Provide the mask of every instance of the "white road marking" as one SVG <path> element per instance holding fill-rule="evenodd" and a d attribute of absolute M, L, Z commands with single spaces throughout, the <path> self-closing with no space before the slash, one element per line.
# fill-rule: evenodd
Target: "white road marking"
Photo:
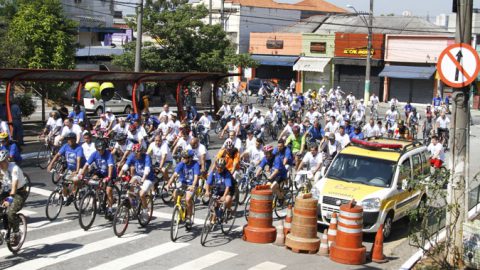
<path fill-rule="evenodd" d="M 35 187 L 31 187 L 31 188 L 30 192 L 36 194 L 47 197 L 49 197 L 52 192 L 53 191 L 48 190 Z"/>
<path fill-rule="evenodd" d="M 80 237 L 87 236 L 98 233 L 108 230 L 111 230 L 111 228 L 96 227 L 92 227 L 90 230 L 86 231 L 82 229 L 67 232 L 54 235 L 47 237 L 34 240 L 28 240 L 28 230 L 27 233 L 27 238 L 20 252 L 24 251 L 28 249 L 38 249 L 46 245 L 57 244 L 69 240 Z M 0 257 L 4 257 L 12 254 L 7 248 L 2 248 L 0 251 Z"/>
<path fill-rule="evenodd" d="M 119 270 L 127 268 L 155 258 L 174 251 L 188 246 L 191 244 L 185 243 L 177 243 L 169 242 L 159 245 L 155 246 L 151 248 L 134 253 L 103 264 L 97 266 L 89 269 L 91 270 L 114 269 Z"/>
<path fill-rule="evenodd" d="M 250 268 L 248 269 L 251 270 L 278 270 L 282 269 L 286 267 L 285 265 L 275 263 L 268 261 L 266 261 Z"/>
<path fill-rule="evenodd" d="M 169 270 L 197 270 L 204 269 L 211 266 L 216 264 L 222 261 L 227 260 L 235 256 L 237 256 L 237 254 L 228 252 L 220 251 L 216 251 L 211 253 L 183 264 L 180 265 Z"/>
<path fill-rule="evenodd" d="M 23 209 L 19 212 L 21 213 L 28 217 L 31 216 L 35 215 L 37 212 L 24 209 Z"/>
<path fill-rule="evenodd" d="M 29 260 L 23 263 L 19 263 L 10 268 L 12 270 L 19 269 L 23 270 L 26 269 L 33 270 L 43 268 L 82 256 L 107 249 L 130 242 L 136 240 L 149 236 L 146 234 L 128 234 L 121 238 L 113 237 L 84 245 L 81 245 L 77 248 L 68 248 L 58 252 L 52 253 L 44 257 Z"/>
<path fill-rule="evenodd" d="M 172 212 L 168 213 L 167 213 L 156 211 L 153 212 L 153 216 L 163 219 L 171 220 L 173 211 L 173 207 L 172 210 Z M 200 224 L 203 225 L 205 220 L 206 219 L 194 218 L 193 222 L 195 223 L 193 224 L 200 225 Z"/>
<path fill-rule="evenodd" d="M 46 220 L 27 224 L 28 228 L 27 233 L 34 231 L 51 227 L 60 225 L 71 222 L 74 220 L 72 219 L 62 219 L 53 221 Z"/>

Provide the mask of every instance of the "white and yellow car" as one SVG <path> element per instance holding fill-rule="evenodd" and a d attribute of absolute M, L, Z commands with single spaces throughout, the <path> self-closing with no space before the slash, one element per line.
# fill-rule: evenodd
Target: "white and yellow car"
<path fill-rule="evenodd" d="M 338 212 L 341 205 L 346 203 L 353 199 L 363 207 L 363 231 L 367 233 L 375 233 L 381 224 L 384 224 L 384 237 L 388 238 L 392 231 L 393 222 L 407 215 L 409 210 L 416 208 L 421 202 L 426 200 L 426 190 L 413 190 L 407 186 L 414 175 L 428 175 L 431 167 L 427 161 L 427 148 L 418 142 L 388 139 L 375 139 L 373 140 L 353 142 L 337 155 L 323 178 L 317 182 L 312 191 L 313 195 L 319 199 L 318 218 L 320 224 L 328 225 L 333 212 Z"/>

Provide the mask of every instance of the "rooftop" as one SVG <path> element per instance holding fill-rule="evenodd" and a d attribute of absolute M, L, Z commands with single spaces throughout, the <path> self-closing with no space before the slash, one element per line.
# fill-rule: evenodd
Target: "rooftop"
<path fill-rule="evenodd" d="M 295 3 L 279 2 L 272 0 L 225 0 L 225 2 L 229 2 L 234 4 L 238 4 L 241 6 L 266 8 L 279 9 L 293 10 L 312 11 L 328 13 L 345 13 L 348 11 L 326 1 L 320 0 L 307 0 L 299 1 Z"/>

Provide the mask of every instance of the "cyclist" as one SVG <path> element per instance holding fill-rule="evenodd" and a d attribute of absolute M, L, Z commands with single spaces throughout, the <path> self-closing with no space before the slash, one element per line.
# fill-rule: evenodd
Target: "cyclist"
<path fill-rule="evenodd" d="M 152 160 L 152 164 L 159 168 L 160 172 L 162 173 L 165 180 L 169 178 L 168 173 L 169 168 L 173 163 L 173 157 L 167 142 L 163 142 L 161 135 L 157 134 L 154 139 L 154 140 L 149 146 L 147 150 L 147 154 L 151 156 Z"/>
<path fill-rule="evenodd" d="M 124 117 L 120 117 L 119 120 L 119 121 L 112 129 L 112 131 L 116 134 L 122 133 L 127 134 L 129 129 L 129 123 L 128 125 Z"/>
<path fill-rule="evenodd" d="M 73 110 L 68 116 L 68 118 L 72 118 L 74 124 L 78 124 L 81 122 L 85 122 L 85 114 L 81 109 L 80 105 L 76 104 L 73 109 Z"/>
<path fill-rule="evenodd" d="M 360 127 L 355 127 L 353 131 L 349 136 L 350 136 L 350 140 L 354 139 L 363 140 L 365 136 Z"/>
<path fill-rule="evenodd" d="M 284 199 L 284 194 L 280 190 L 279 185 L 287 179 L 287 169 L 282 161 L 282 157 L 278 155 L 274 155 L 273 151 L 273 147 L 269 145 L 264 147 L 265 156 L 262 160 L 259 165 L 259 167 L 256 172 L 257 179 L 265 169 L 268 164 L 269 169 L 265 171 L 271 173 L 267 177 L 268 184 L 270 184 L 273 192 L 277 195 L 279 199 Z"/>
<path fill-rule="evenodd" d="M 9 154 L 8 158 L 10 162 L 14 162 L 18 164 L 16 165 L 21 165 L 22 159 L 20 149 L 18 145 L 14 142 L 9 139 L 9 134 L 5 132 L 1 132 L 3 133 L 0 133 L 0 150 L 6 150 L 10 153 Z"/>
<path fill-rule="evenodd" d="M 292 154 L 295 155 L 295 164 L 298 166 L 300 162 L 300 156 L 302 153 L 304 149 L 302 149 L 302 137 L 300 133 L 300 127 L 295 125 L 292 129 L 293 133 L 288 137 L 286 141 L 286 145 L 291 147 Z"/>
<path fill-rule="evenodd" d="M 92 141 L 92 136 L 90 132 L 86 131 L 83 134 L 84 141 L 81 146 L 82 146 L 83 152 L 86 161 L 87 160 L 88 160 L 91 155 L 95 152 L 95 145 Z"/>
<path fill-rule="evenodd" d="M 198 162 L 200 165 L 202 174 L 207 172 L 211 165 L 211 159 L 209 154 L 206 148 L 203 144 L 201 144 L 198 138 L 193 138 L 190 142 L 186 149 L 189 150 L 193 150 L 194 152 L 194 160 Z"/>
<path fill-rule="evenodd" d="M 387 122 L 387 125 L 390 127 L 394 126 L 396 121 L 398 117 L 398 113 L 396 109 L 395 105 L 391 105 L 390 109 L 386 112 L 386 114 L 385 118 Z"/>
<path fill-rule="evenodd" d="M 226 148 L 227 142 L 228 141 L 230 140 L 233 144 L 236 149 L 241 153 L 243 153 L 243 147 L 242 142 L 240 138 L 236 137 L 234 132 L 230 132 L 229 134 L 229 138 L 225 141 L 221 149 Z"/>
<path fill-rule="evenodd" d="M 432 106 L 434 107 L 434 111 L 436 112 L 439 111 L 442 101 L 442 99 L 440 93 L 438 93 L 437 96 L 432 99 Z"/>
<path fill-rule="evenodd" d="M 121 177 L 129 170 L 132 177 L 129 184 L 141 184 L 141 188 L 139 193 L 143 208 L 144 209 L 149 208 L 146 200 L 146 196 L 150 191 L 153 186 L 154 182 L 154 174 L 151 159 L 149 155 L 145 154 L 144 150 L 140 144 L 134 144 L 132 147 L 132 152 L 127 159 L 126 163 L 124 164 L 122 168 L 119 176 Z"/>
<path fill-rule="evenodd" d="M 208 177 L 206 183 L 206 189 L 205 196 L 210 197 L 212 186 L 214 186 L 218 189 L 215 190 L 217 196 L 221 196 L 220 201 L 224 202 L 227 210 L 227 216 L 231 210 L 232 200 L 235 190 L 235 181 L 232 175 L 226 168 L 226 159 L 221 158 L 216 161 L 216 169 Z"/>
<path fill-rule="evenodd" d="M 248 147 L 241 156 L 241 159 L 244 160 L 248 158 L 249 162 L 257 167 L 260 162 L 264 156 L 263 147 L 263 141 L 260 137 L 259 139 L 255 141 L 255 146 Z"/>
<path fill-rule="evenodd" d="M 142 146 L 146 146 L 146 143 L 144 139 L 146 135 L 142 133 L 140 127 L 136 124 L 138 123 L 134 123 L 129 126 L 127 136 L 128 141 L 134 144 L 138 143 L 142 145 Z"/>
<path fill-rule="evenodd" d="M 67 139 L 67 144 L 63 145 L 58 152 L 53 158 L 47 167 L 47 171 L 51 171 L 53 166 L 61 156 L 65 157 L 67 168 L 64 179 L 73 182 L 73 187 L 69 195 L 65 186 L 63 190 L 63 194 L 67 199 L 65 205 L 67 206 L 71 204 L 74 199 L 74 195 L 78 185 L 79 175 L 80 169 L 83 163 L 84 159 L 84 155 L 82 147 L 76 143 L 76 134 L 72 132 L 65 136 L 66 141 Z"/>
<path fill-rule="evenodd" d="M 320 179 L 321 175 L 321 169 L 323 160 L 322 155 L 318 153 L 318 146 L 316 143 L 312 143 L 309 147 L 310 151 L 306 153 L 299 165 L 299 171 L 296 172 L 295 182 L 299 183 L 302 175 L 308 175 L 309 180 L 311 177 L 316 183 Z M 307 170 L 303 170 L 304 166 L 308 166 Z"/>
<path fill-rule="evenodd" d="M 236 135 L 240 134 L 240 123 L 237 122 L 237 119 L 234 115 L 230 116 L 230 120 L 225 126 L 220 134 L 220 139 L 222 139 L 224 135 L 225 132 L 235 132 Z"/>
<path fill-rule="evenodd" d="M 124 133 L 118 133 L 120 134 L 116 134 L 114 138 L 116 142 L 111 153 L 115 158 L 114 158 L 117 162 L 117 167 L 120 168 L 122 167 L 130 153 L 132 145 L 134 145 L 130 142 L 127 142 L 127 135 Z"/>
<path fill-rule="evenodd" d="M 437 169 L 441 168 L 445 160 L 445 155 L 443 146 L 440 142 L 439 144 L 439 140 L 438 136 L 433 135 L 431 139 L 431 143 L 428 145 L 427 149 L 430 153 L 430 157 L 429 160 L 431 167 Z"/>
<path fill-rule="evenodd" d="M 109 124 L 107 128 L 107 130 L 111 130 L 116 124 L 116 118 L 114 114 L 113 113 L 111 108 L 106 108 L 106 117 Z"/>
<path fill-rule="evenodd" d="M 370 97 L 370 113 L 373 114 L 373 113 L 378 111 L 379 98 L 378 97 L 375 93 L 371 93 L 373 94 Z"/>
<path fill-rule="evenodd" d="M 305 139 L 304 142 L 302 144 L 302 149 L 304 146 L 306 140 L 308 144 L 309 143 L 314 142 L 318 140 L 319 141 L 323 138 L 324 134 L 324 130 L 322 128 L 320 123 L 318 119 L 315 119 L 312 126 L 308 128 L 304 134 L 304 137 L 306 138 L 310 138 L 309 140 Z"/>
<path fill-rule="evenodd" d="M 330 135 L 324 137 L 324 141 L 321 143 L 320 148 L 321 153 L 322 151 L 323 157 L 323 170 L 326 171 L 335 157 L 340 151 L 341 149 L 341 145 L 340 143 L 336 141 L 334 132 L 329 134 Z"/>
<path fill-rule="evenodd" d="M 60 117 L 58 112 L 51 112 L 46 124 L 46 125 L 42 133 L 43 135 L 47 135 L 46 140 L 47 143 L 49 138 L 53 138 L 57 135 L 58 135 L 63 126 L 63 123 L 61 118 Z"/>
<path fill-rule="evenodd" d="M 366 138 L 376 137 L 379 136 L 380 131 L 378 128 L 378 126 L 376 126 L 373 118 L 370 118 L 369 121 L 370 122 L 363 127 L 363 132 Z"/>
<path fill-rule="evenodd" d="M 404 107 L 405 116 L 407 119 L 412 111 L 413 107 L 408 100 L 406 104 Z"/>
<path fill-rule="evenodd" d="M 208 111 L 204 111 L 204 113 L 200 118 L 197 123 L 199 131 L 203 134 L 205 135 L 208 134 L 209 131 L 211 127 L 211 124 L 212 120 L 208 113 Z"/>
<path fill-rule="evenodd" d="M 404 120 L 398 120 L 398 123 L 396 128 L 394 131 L 394 137 L 398 139 L 408 139 L 410 138 L 410 134 L 409 130 L 405 125 Z"/>
<path fill-rule="evenodd" d="M 186 188 L 186 203 L 187 207 L 186 220 L 186 227 L 190 228 L 192 223 L 191 219 L 193 206 L 193 198 L 195 190 L 198 184 L 200 172 L 200 167 L 199 163 L 193 160 L 194 154 L 194 150 L 184 150 L 182 153 L 182 161 L 176 165 L 174 174 L 171 176 L 166 186 L 170 189 L 172 183 L 178 179 L 179 179 L 182 185 L 182 188 Z M 178 197 L 177 196 L 176 189 L 174 193 L 174 198 Z"/>
<path fill-rule="evenodd" d="M 442 144 L 448 137 L 449 130 L 448 130 L 450 122 L 450 119 L 446 116 L 445 112 L 441 112 L 440 117 L 437 118 L 436 123 L 437 131 L 437 135 L 439 138 Z"/>
<path fill-rule="evenodd" d="M 111 153 L 107 148 L 107 143 L 101 140 L 96 140 L 95 145 L 96 151 L 92 154 L 85 164 L 83 168 L 80 172 L 79 178 L 82 178 L 83 175 L 91 169 L 93 164 L 95 165 L 94 178 L 101 178 L 106 184 L 107 204 L 108 208 L 107 211 L 106 218 L 112 219 L 113 215 L 112 207 L 113 201 L 113 197 L 112 186 L 114 185 L 114 181 L 117 172 L 115 167 L 115 163 L 113 157 Z"/>
<path fill-rule="evenodd" d="M 19 221 L 17 214 L 23 207 L 27 197 L 26 182 L 24 175 L 20 167 L 14 163 L 8 163 L 9 152 L 6 150 L 0 150 L 0 170 L 2 177 L 0 181 L 1 190 L 0 197 L 0 202 L 3 202 L 2 207 L 7 208 L 7 214 L 8 224 L 12 229 L 13 232 L 10 236 L 11 245 L 17 245 L 20 239 L 19 228 Z"/>
<path fill-rule="evenodd" d="M 239 168 L 240 162 L 240 154 L 239 150 L 235 147 L 233 142 L 231 139 L 227 139 L 224 145 L 225 145 L 218 153 L 216 158 L 217 160 L 221 158 L 225 159 L 226 161 L 226 167 L 230 172 L 233 176 L 236 176 L 236 172 Z M 213 164 L 209 170 L 210 174 L 213 170 Z"/>
<path fill-rule="evenodd" d="M 60 146 L 60 143 L 67 134 L 72 133 L 72 132 L 76 134 L 76 141 L 77 145 L 80 141 L 81 135 L 81 129 L 77 124 L 73 124 L 73 120 L 70 118 L 64 120 L 64 125 L 60 134 L 55 137 L 54 144 L 56 146 Z"/>
<path fill-rule="evenodd" d="M 341 148 L 343 149 L 350 143 L 350 139 L 349 135 L 345 133 L 345 128 L 344 126 L 340 126 L 339 130 L 335 135 L 337 141 L 341 144 Z"/>
<path fill-rule="evenodd" d="M 285 146 L 285 141 L 282 139 L 280 139 L 279 138 L 277 147 L 273 150 L 273 155 L 275 156 L 279 156 L 282 161 L 282 162 L 287 169 L 288 170 L 291 164 L 292 166 L 293 162 L 293 156 L 290 148 L 286 147 Z"/>
<path fill-rule="evenodd" d="M 330 118 L 330 122 L 328 122 L 325 126 L 325 135 L 334 134 L 336 133 L 340 125 L 336 120 L 336 115 L 331 115 Z"/>
<path fill-rule="evenodd" d="M 248 129 L 250 130 L 247 130 L 247 137 L 245 141 L 245 148 L 248 149 L 251 147 L 254 147 L 257 139 L 256 138 L 252 129 Z"/>
<path fill-rule="evenodd" d="M 420 115 L 417 111 L 415 107 L 412 107 L 412 109 L 408 116 L 407 117 L 407 125 L 411 128 L 415 128 L 417 132 L 415 133 L 418 133 L 418 128 L 420 119 Z"/>

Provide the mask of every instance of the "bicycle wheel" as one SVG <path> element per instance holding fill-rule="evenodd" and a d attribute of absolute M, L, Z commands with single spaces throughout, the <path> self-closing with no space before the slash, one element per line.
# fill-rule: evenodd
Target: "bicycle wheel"
<path fill-rule="evenodd" d="M 90 229 L 96 217 L 97 211 L 97 199 L 96 195 L 94 191 L 85 194 L 80 203 L 79 216 L 79 223 L 82 229 L 86 230 Z"/>
<path fill-rule="evenodd" d="M 206 217 L 204 223 L 204 227 L 203 225 L 200 241 L 202 246 L 204 246 L 206 242 L 208 235 L 212 229 L 213 225 L 212 223 L 211 225 L 212 212 L 209 210 Z"/>
<path fill-rule="evenodd" d="M 87 191 L 85 188 L 78 188 L 75 193 L 74 206 L 77 211 L 80 209 L 80 203 L 82 198 L 83 198 Z"/>
<path fill-rule="evenodd" d="M 50 195 L 47 201 L 46 206 L 46 217 L 51 221 L 55 220 L 59 215 L 63 206 L 64 199 L 62 194 L 62 190 L 60 189 L 55 189 Z"/>
<path fill-rule="evenodd" d="M 153 213 L 154 204 L 152 199 L 151 196 L 148 195 L 146 199 L 147 201 L 147 208 L 143 210 L 142 203 L 139 203 L 137 213 L 137 218 L 139 223 L 141 227 L 145 227 L 150 223 Z"/>
<path fill-rule="evenodd" d="M 58 163 L 55 163 L 52 173 L 51 178 L 53 184 L 57 185 L 62 178 L 63 176 L 64 171 L 65 171 L 62 163 L 60 162 L 56 162 Z"/>
<path fill-rule="evenodd" d="M 274 211 L 276 216 L 280 219 L 281 219 L 285 218 L 287 213 L 288 205 L 292 205 L 293 207 L 294 199 L 293 192 L 289 189 L 288 188 L 284 188 L 283 190 L 284 194 L 284 198 L 281 200 L 278 199 L 278 196 L 274 195 Z"/>
<path fill-rule="evenodd" d="M 167 181 L 164 181 L 164 182 L 162 186 L 161 193 L 160 197 L 165 204 L 168 204 L 172 202 L 173 198 L 173 191 L 172 189 L 168 190 L 166 184 L 167 186 Z"/>
<path fill-rule="evenodd" d="M 226 210 L 223 217 L 221 229 L 224 234 L 227 235 L 230 233 L 233 228 L 236 218 L 236 212 L 238 205 L 238 190 L 236 190 L 234 195 L 230 214 Z"/>
<path fill-rule="evenodd" d="M 178 205 L 175 205 L 172 215 L 170 233 L 170 237 L 172 242 L 174 242 L 177 240 L 178 232 L 182 218 L 181 217 L 181 213 Z"/>
<path fill-rule="evenodd" d="M 16 245 L 12 245 L 11 241 L 7 241 L 7 246 L 10 251 L 14 254 L 16 254 L 20 250 L 24 243 L 27 235 L 27 222 L 26 218 L 23 214 L 19 213 L 17 216 L 19 220 L 19 230 L 20 238 L 17 244 Z M 10 227 L 7 234 L 10 238 L 10 234 L 13 233 L 11 228 Z"/>
<path fill-rule="evenodd" d="M 37 153 L 37 165 L 42 169 L 46 169 L 50 160 L 51 156 L 50 154 L 50 150 L 48 146 L 44 144 L 41 144 Z"/>
<path fill-rule="evenodd" d="M 215 129 L 214 130 L 215 134 L 219 134 L 221 132 L 222 128 L 221 124 L 221 120 L 217 121 L 217 122 L 215 126 Z"/>
<path fill-rule="evenodd" d="M 249 187 L 248 182 L 247 184 L 248 179 L 242 179 L 238 185 L 238 203 L 241 205 L 245 202 L 248 196 L 249 192 Z"/>
<path fill-rule="evenodd" d="M 31 190 L 31 186 L 32 186 L 30 177 L 26 174 L 24 172 L 24 175 L 26 183 L 26 192 L 27 192 L 25 200 L 25 202 L 28 198 Z"/>
<path fill-rule="evenodd" d="M 130 209 L 129 211 L 128 203 L 124 203 L 118 209 L 115 214 L 113 221 L 113 226 L 114 234 L 118 237 L 120 237 L 124 234 L 127 229 L 129 224 L 130 214 Z M 128 199 L 126 199 L 127 201 L 128 202 Z"/>
<path fill-rule="evenodd" d="M 248 196 L 244 206 L 244 217 L 247 222 L 248 220 L 249 211 L 250 205 L 250 196 Z"/>

